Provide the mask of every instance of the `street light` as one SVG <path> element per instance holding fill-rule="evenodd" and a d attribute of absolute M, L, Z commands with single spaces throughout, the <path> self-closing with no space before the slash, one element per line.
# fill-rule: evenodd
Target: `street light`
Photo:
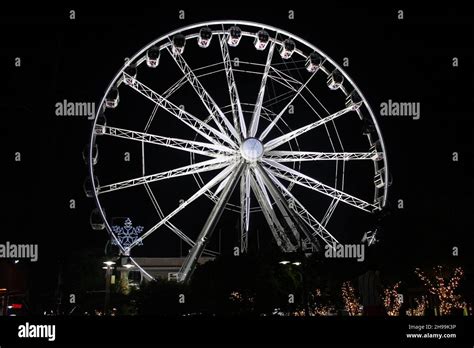
<path fill-rule="evenodd" d="M 135 265 L 132 260 L 129 256 L 126 256 L 121 258 L 121 264 L 122 268 L 120 270 L 120 289 L 121 293 L 126 294 L 128 294 L 130 290 L 130 285 L 129 276 L 130 272 L 135 266 Z"/>
<path fill-rule="evenodd" d="M 0 288 L 0 292 L 4 293 L 2 297 L 2 301 L 1 305 L 2 309 L 2 314 L 0 315 L 6 316 L 8 312 L 7 308 L 8 302 L 8 289 L 6 288 Z"/>
<path fill-rule="evenodd" d="M 126 258 L 122 258 L 122 266 L 126 268 L 126 269 L 130 269 L 136 266 L 131 262 L 131 261 L 129 257 L 124 257 Z"/>
<path fill-rule="evenodd" d="M 298 266 L 302 266 L 302 262 L 298 261 L 293 261 L 283 260 L 278 263 L 282 265 L 286 265 L 290 264 L 294 266 L 297 266 L 299 268 L 293 268 L 298 271 L 297 272 L 300 278 L 302 285 L 302 300 L 304 308 L 305 314 L 305 316 L 309 316 L 309 311 L 308 296 L 306 287 L 307 287 L 306 281 L 303 270 Z"/>
<path fill-rule="evenodd" d="M 105 274 L 106 280 L 105 297 L 104 310 L 104 314 L 107 315 L 109 311 L 110 295 L 111 274 L 112 272 L 113 267 L 112 266 L 116 264 L 113 260 L 108 260 L 103 262 L 106 266 L 107 267 L 102 267 L 106 269 L 106 276 Z"/>

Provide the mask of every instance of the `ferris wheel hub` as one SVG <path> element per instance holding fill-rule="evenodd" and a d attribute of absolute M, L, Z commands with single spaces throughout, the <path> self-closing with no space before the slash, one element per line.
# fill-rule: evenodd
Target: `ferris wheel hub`
<path fill-rule="evenodd" d="M 241 149 L 241 153 L 244 159 L 245 159 L 252 162 L 259 160 L 263 155 L 264 151 L 264 147 L 262 143 L 259 139 L 253 137 L 249 137 L 242 142 Z"/>

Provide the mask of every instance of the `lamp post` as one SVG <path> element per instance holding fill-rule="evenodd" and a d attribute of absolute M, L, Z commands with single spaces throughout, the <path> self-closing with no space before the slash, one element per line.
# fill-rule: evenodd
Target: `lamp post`
<path fill-rule="evenodd" d="M 0 293 L 3 293 L 2 302 L 2 314 L 3 316 L 7 316 L 8 312 L 7 310 L 8 302 L 8 289 L 6 288 L 0 288 Z"/>
<path fill-rule="evenodd" d="M 297 266 L 297 270 L 301 280 L 302 284 L 302 298 L 305 314 L 305 316 L 309 316 L 309 311 L 308 294 L 306 282 L 306 279 L 304 275 L 304 271 L 299 266 L 304 267 L 302 263 L 303 262 L 295 261 L 297 262 L 292 262 L 292 265 Z"/>
<path fill-rule="evenodd" d="M 126 256 L 121 258 L 120 279 L 119 283 L 120 285 L 120 290 L 122 294 L 128 294 L 130 290 L 129 285 L 129 272 L 136 266 L 131 262 L 130 257 Z"/>
<path fill-rule="evenodd" d="M 105 280 L 105 297 L 104 310 L 104 314 L 107 315 L 109 314 L 110 298 L 110 292 L 111 278 L 113 266 L 116 262 L 109 260 L 102 262 L 107 266 L 103 267 L 106 271 Z"/>
<path fill-rule="evenodd" d="M 298 274 L 299 275 L 302 286 L 302 303 L 304 307 L 305 315 L 305 316 L 309 316 L 309 308 L 307 292 L 306 285 L 306 280 L 304 276 L 304 272 L 298 267 L 302 266 L 302 262 L 298 261 L 293 261 L 283 260 L 279 262 L 279 264 L 284 265 L 297 266 L 293 268 L 296 269 Z"/>

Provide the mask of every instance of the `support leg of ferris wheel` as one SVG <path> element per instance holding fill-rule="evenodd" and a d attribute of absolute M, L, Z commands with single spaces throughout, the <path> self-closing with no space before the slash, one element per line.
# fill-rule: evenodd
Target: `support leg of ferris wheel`
<path fill-rule="evenodd" d="M 244 166 L 241 162 L 232 174 L 226 187 L 223 189 L 219 199 L 211 212 L 198 237 L 196 243 L 191 249 L 180 270 L 178 277 L 178 282 L 187 282 L 191 277 L 196 267 L 198 260 L 207 244 L 214 230 L 216 225 L 219 220 L 226 205 L 238 181 Z"/>

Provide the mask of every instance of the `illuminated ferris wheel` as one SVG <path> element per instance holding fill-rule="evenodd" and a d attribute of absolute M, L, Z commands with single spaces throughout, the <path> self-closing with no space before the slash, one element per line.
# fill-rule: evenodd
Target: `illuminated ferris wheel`
<path fill-rule="evenodd" d="M 140 237 L 125 246 L 118 244 L 123 255 L 131 256 L 134 248 L 148 240 L 159 229 L 168 228 L 190 246 L 190 250 L 178 275 L 178 280 L 185 281 L 190 278 L 200 256 L 207 251 L 208 242 L 222 214 L 237 214 L 240 221 L 240 251 L 246 253 L 249 243 L 249 234 L 255 214 L 262 214 L 277 245 L 286 253 L 300 249 L 316 251 L 325 246 L 333 247 L 339 243 L 338 234 L 330 232 L 330 221 L 338 209 L 352 209 L 369 214 L 378 212 L 386 205 L 388 170 L 383 140 L 374 115 L 364 96 L 348 75 L 329 57 L 310 43 L 284 30 L 258 23 L 234 20 L 224 20 L 195 24 L 171 32 L 153 41 L 128 60 L 111 82 L 100 104 L 94 123 L 89 150 L 90 179 L 85 191 L 96 200 L 95 227 L 106 227 L 118 243 L 105 212 L 107 208 L 102 197 L 113 194 L 116 200 L 129 201 L 125 197 L 129 189 L 139 187 L 158 213 L 155 223 L 145 228 Z M 140 175 L 131 175 L 128 179 L 108 182 L 97 174 L 97 149 L 100 142 L 101 152 L 107 138 L 113 138 L 117 141 L 139 143 L 142 147 Z M 207 216 L 198 236 L 190 237 L 179 225 L 179 217 L 192 203 L 204 199 L 212 200 L 211 210 L 198 212 Z M 160 207 L 160 195 L 156 195 L 152 185 L 181 185 L 179 179 L 193 176 L 195 184 L 174 208 L 166 210 Z M 176 151 L 187 153 L 188 164 L 153 172 L 148 166 L 151 160 L 145 156 L 145 147 L 161 147 L 164 152 L 160 158 L 173 158 Z M 132 122 L 135 115 L 115 116 L 125 103 L 128 110 L 140 110 L 140 104 L 151 104 L 154 109 L 143 124 Z M 177 121 L 178 127 L 153 126 L 157 121 L 167 119 Z M 350 174 L 349 166 L 364 167 L 358 174 Z M 321 197 L 322 201 L 308 203 L 307 197 Z M 180 74 L 175 79 L 170 74 L 172 68 Z"/>

